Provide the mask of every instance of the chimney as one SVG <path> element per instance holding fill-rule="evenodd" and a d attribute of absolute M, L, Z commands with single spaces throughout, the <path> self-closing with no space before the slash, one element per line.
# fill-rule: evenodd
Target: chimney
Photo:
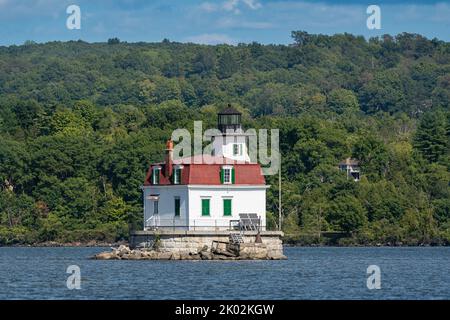
<path fill-rule="evenodd" d="M 170 139 L 168 139 L 166 144 L 166 148 L 165 167 L 165 175 L 168 179 L 172 174 L 173 160 L 173 141 Z"/>

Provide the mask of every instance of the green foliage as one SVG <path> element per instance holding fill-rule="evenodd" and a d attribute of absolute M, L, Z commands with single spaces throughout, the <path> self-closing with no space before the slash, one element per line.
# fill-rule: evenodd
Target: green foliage
<path fill-rule="evenodd" d="M 376 179 L 377 178 L 385 175 L 387 168 L 388 155 L 384 143 L 380 140 L 372 135 L 368 134 L 359 137 L 354 146 L 353 154 L 356 158 L 360 160 L 362 168 L 368 177 Z"/>
<path fill-rule="evenodd" d="M 427 112 L 422 118 L 420 122 L 414 138 L 414 146 L 422 155 L 426 159 L 430 162 L 436 162 L 440 160 L 444 161 L 448 161 L 448 157 L 450 156 L 449 143 L 450 136 L 448 131 L 449 123 L 448 124 L 449 119 L 448 115 L 446 116 L 444 112 L 438 110 L 435 112 Z"/>
<path fill-rule="evenodd" d="M 57 42 L 0 48 L 0 244 L 31 243 L 46 241 L 116 241 L 127 237 L 129 225 L 140 225 L 142 221 L 142 193 L 140 189 L 149 163 L 162 160 L 165 141 L 177 127 L 192 129 L 192 120 L 204 120 L 204 129 L 215 126 L 217 110 L 231 103 L 242 111 L 245 128 L 280 128 L 280 146 L 282 154 L 283 206 L 283 229 L 290 238 L 308 244 L 331 243 L 450 244 L 450 111 L 450 44 L 413 34 L 386 35 L 368 40 L 348 34 L 316 35 L 294 30 L 292 46 L 251 44 L 209 46 L 177 43 L 166 40 L 161 43 L 125 43 L 116 38 L 109 39 L 107 43 Z M 267 193 L 267 225 L 271 230 L 278 227 L 278 193 L 276 176 L 268 176 L 265 181 L 272 186 Z M 359 159 L 361 167 L 361 181 L 355 182 L 338 169 L 338 163 L 348 157 Z"/>
<path fill-rule="evenodd" d="M 363 226 L 366 222 L 366 214 L 364 209 L 361 203 L 358 199 L 353 196 L 346 195 L 335 198 L 328 211 L 328 215 L 330 223 L 338 228 L 338 230 L 348 232 L 356 231 Z"/>
<path fill-rule="evenodd" d="M 346 113 L 350 113 L 359 111 L 359 103 L 357 98 L 353 91 L 344 89 L 335 89 L 330 92 L 328 103 L 332 110 L 339 114 Z"/>

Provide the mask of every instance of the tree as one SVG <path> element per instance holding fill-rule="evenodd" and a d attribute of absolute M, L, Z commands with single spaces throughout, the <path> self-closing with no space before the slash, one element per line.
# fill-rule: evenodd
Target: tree
<path fill-rule="evenodd" d="M 291 34 L 291 36 L 294 40 L 296 44 L 296 45 L 300 46 L 305 45 L 309 43 L 312 37 L 308 32 L 304 31 L 292 31 Z"/>
<path fill-rule="evenodd" d="M 437 111 L 425 113 L 420 122 L 414 138 L 414 147 L 419 151 L 422 156 L 430 162 L 435 162 L 442 159 L 444 156 L 449 157 L 449 136 L 447 130 L 447 119 L 445 115 L 442 111 Z"/>
<path fill-rule="evenodd" d="M 11 191 L 19 192 L 23 191 L 27 183 L 31 180 L 29 164 L 29 155 L 25 144 L 4 138 L 2 138 L 2 143 L 0 143 L 0 186 Z"/>
<path fill-rule="evenodd" d="M 328 103 L 331 109 L 338 114 L 355 112 L 359 110 L 359 105 L 358 100 L 356 96 L 353 91 L 344 89 L 335 89 L 330 92 L 330 94 L 328 99 Z"/>
<path fill-rule="evenodd" d="M 114 38 L 105 43 L 87 43 L 82 41 L 54 42 L 36 45 L 0 47 L 0 244 L 33 243 L 37 241 L 86 241 L 92 239 L 111 241 L 128 237 L 128 223 L 142 222 L 142 185 L 149 163 L 163 161 L 165 142 L 176 128 L 192 128 L 193 120 L 202 120 L 206 129 L 217 124 L 217 111 L 230 102 L 243 111 L 243 128 L 279 129 L 282 164 L 284 228 L 296 239 L 303 239 L 305 234 L 314 234 L 308 241 L 325 242 L 319 231 L 340 230 L 353 233 L 350 242 L 363 244 L 392 243 L 416 244 L 424 242 L 450 244 L 449 184 L 450 100 L 450 43 L 413 34 L 386 35 L 368 40 L 348 34 L 316 35 L 301 31 L 293 31 L 293 45 L 262 44 L 258 43 L 210 46 L 163 41 L 159 43 L 126 43 Z M 360 159 L 361 181 L 355 182 L 338 169 L 338 163 L 348 157 Z M 267 195 L 267 222 L 274 227 L 277 223 L 278 203 L 277 188 L 268 188 Z M 277 185 L 277 176 L 266 176 L 267 185 Z"/>
<path fill-rule="evenodd" d="M 362 110 L 368 113 L 375 113 L 381 111 L 393 113 L 404 108 L 405 96 L 403 86 L 403 81 L 398 73 L 392 70 L 388 70 L 386 71 L 375 73 L 373 80 L 367 83 L 362 89 L 360 95 Z"/>
<path fill-rule="evenodd" d="M 388 163 L 388 156 L 386 148 L 382 141 L 373 135 L 369 133 L 365 133 L 364 136 L 360 136 L 356 142 L 353 149 L 353 156 L 360 161 L 360 163 L 363 174 L 370 178 L 376 179 L 378 177 L 383 176 L 386 174 Z"/>
<path fill-rule="evenodd" d="M 225 49 L 222 53 L 219 58 L 218 65 L 218 77 L 221 79 L 229 78 L 230 77 L 237 71 L 238 67 L 238 66 L 231 50 L 229 49 Z"/>
<path fill-rule="evenodd" d="M 107 42 L 110 45 L 118 44 L 120 43 L 120 39 L 116 37 L 112 38 L 109 38 Z"/>
<path fill-rule="evenodd" d="M 85 119 L 84 120 L 80 111 L 78 114 L 67 109 L 62 109 L 55 112 L 52 117 L 50 121 L 50 128 L 52 134 L 65 134 L 79 135 L 88 132 L 90 126 Z"/>
<path fill-rule="evenodd" d="M 212 72 L 215 69 L 216 65 L 216 56 L 214 51 L 208 48 L 209 49 L 200 49 L 198 54 L 196 56 L 193 63 L 193 69 L 194 73 L 199 73 L 197 74 L 205 75 Z"/>
<path fill-rule="evenodd" d="M 353 196 L 349 195 L 341 196 L 334 199 L 328 211 L 328 215 L 330 220 L 332 224 L 336 225 L 340 230 L 347 232 L 352 232 L 356 231 L 360 228 L 366 224 L 367 220 L 366 213 L 363 206 L 358 199 Z"/>

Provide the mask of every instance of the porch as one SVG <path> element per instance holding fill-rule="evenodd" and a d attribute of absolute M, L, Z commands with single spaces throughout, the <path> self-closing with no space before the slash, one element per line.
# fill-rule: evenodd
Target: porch
<path fill-rule="evenodd" d="M 143 230 L 148 231 L 162 230 L 163 231 L 242 231 L 266 231 L 266 226 L 262 224 L 262 220 L 261 217 L 254 213 L 239 213 L 239 219 L 221 219 L 209 218 L 187 219 L 181 217 L 163 218 L 158 215 L 154 215 L 145 221 Z"/>

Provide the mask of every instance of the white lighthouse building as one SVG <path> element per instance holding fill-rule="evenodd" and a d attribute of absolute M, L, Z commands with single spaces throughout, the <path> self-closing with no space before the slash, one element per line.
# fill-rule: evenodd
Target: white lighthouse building
<path fill-rule="evenodd" d="M 233 108 L 229 107 L 218 114 L 218 128 L 220 133 L 213 137 L 214 153 L 205 161 L 198 161 L 202 155 L 173 160 L 173 143 L 169 140 L 166 146 L 165 162 L 151 164 L 146 177 L 143 188 L 144 214 L 144 230 L 174 230 L 214 231 L 241 230 L 266 231 L 266 191 L 267 187 L 260 165 L 251 161 L 248 152 L 249 138 L 243 131 L 241 127 L 241 114 Z"/>

